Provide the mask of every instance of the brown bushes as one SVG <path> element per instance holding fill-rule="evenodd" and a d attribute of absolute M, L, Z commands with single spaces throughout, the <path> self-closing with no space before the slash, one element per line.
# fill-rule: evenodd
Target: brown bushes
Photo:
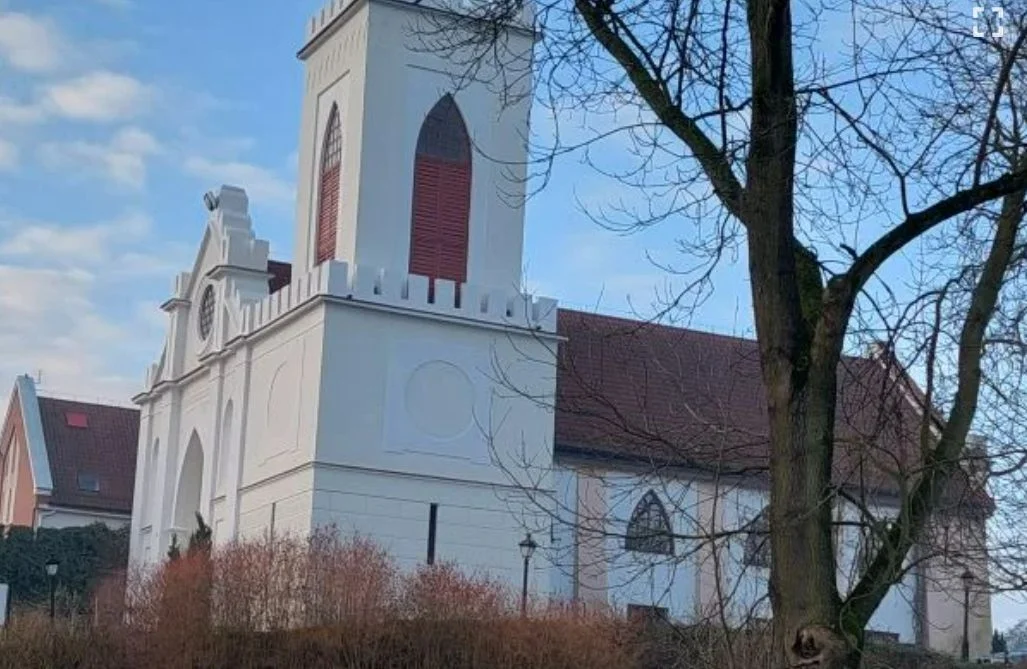
<path fill-rule="evenodd" d="M 382 548 L 362 537 L 342 539 L 336 531 L 326 529 L 307 539 L 284 537 L 232 544 L 209 555 L 194 552 L 150 572 L 112 578 L 99 589 L 96 614 L 90 621 L 60 621 L 54 630 L 46 617 L 24 616 L 0 638 L 0 667 L 160 668 L 165 667 L 352 667 L 363 668 L 420 667 L 424 669 L 474 667 L 537 669 L 632 667 L 638 663 L 630 629 L 608 612 L 537 604 L 528 619 L 520 618 L 519 603 L 501 584 L 485 576 L 463 574 L 452 564 L 425 566 L 403 575 Z"/>
<path fill-rule="evenodd" d="M 404 575 L 380 546 L 362 537 L 344 539 L 329 529 L 304 540 L 288 537 L 238 543 L 216 550 L 213 555 L 193 553 L 151 572 L 110 577 L 93 595 L 97 609 L 91 618 L 61 619 L 55 628 L 45 614 L 21 615 L 0 638 L 0 668 L 75 667 L 80 669 L 245 668 L 342 667 L 361 669 L 467 669 L 485 667 L 492 669 L 754 669 L 771 666 L 765 629 L 726 631 L 709 625 L 674 629 L 660 622 L 647 627 L 632 626 L 608 610 L 558 602 L 532 602 L 530 616 L 521 618 L 518 597 L 487 576 L 463 574 L 454 564 L 424 566 Z M 864 664 L 869 669 L 951 669 L 957 665 L 935 655 L 895 648 L 880 648 L 870 651 Z"/>

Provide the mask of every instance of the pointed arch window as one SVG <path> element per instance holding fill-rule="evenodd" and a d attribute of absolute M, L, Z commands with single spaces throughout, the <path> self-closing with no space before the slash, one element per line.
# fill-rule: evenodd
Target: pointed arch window
<path fill-rule="evenodd" d="M 768 511 L 765 507 L 749 524 L 746 530 L 743 564 L 750 567 L 769 568 L 771 564 L 770 530 Z"/>
<path fill-rule="evenodd" d="M 434 295 L 434 279 L 440 278 L 462 283 L 467 280 L 467 269 L 471 180 L 472 175 L 470 141 L 463 118 L 452 96 L 447 94 L 438 101 L 428 114 L 419 132 L 415 155 L 409 266 L 409 273 L 430 277 L 430 295 Z"/>
<path fill-rule="evenodd" d="M 315 249 L 315 265 L 335 257 L 341 178 L 342 138 L 341 125 L 337 104 L 333 104 L 328 119 L 323 142 L 320 165 L 317 219 Z"/>
<path fill-rule="evenodd" d="M 628 525 L 625 541 L 625 549 L 630 551 L 655 554 L 672 555 L 674 551 L 673 535 L 668 514 L 655 492 L 650 490 L 642 498 L 635 507 Z"/>

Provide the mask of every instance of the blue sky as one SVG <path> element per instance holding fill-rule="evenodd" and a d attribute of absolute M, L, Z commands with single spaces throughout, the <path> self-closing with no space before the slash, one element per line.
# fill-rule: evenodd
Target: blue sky
<path fill-rule="evenodd" d="M 322 0 L 175 0 L 0 0 L 0 315 L 0 384 L 10 384 L 16 374 L 42 372 L 43 391 L 123 403 L 140 388 L 144 368 L 159 355 L 166 319 L 157 306 L 167 298 L 174 273 L 189 269 L 205 223 L 201 194 L 225 182 L 248 190 L 257 234 L 271 241 L 273 258 L 291 259 L 295 167 L 303 65 L 295 58 L 309 17 Z M 647 252 L 672 261 L 676 232 L 673 221 L 639 235 L 623 236 L 598 228 L 580 209 L 578 202 L 595 207 L 633 196 L 582 164 L 579 156 L 568 156 L 556 164 L 550 185 L 528 203 L 524 265 L 528 286 L 569 306 L 617 314 L 650 313 L 655 291 L 665 284 L 666 276 L 647 259 Z M 743 259 L 725 262 L 717 274 L 717 293 L 692 316 L 692 326 L 729 333 L 751 334 L 751 310 Z M 996 601 L 995 623 L 1004 627 L 1025 614 L 1023 607 Z M 535 125 L 545 142 L 545 122 Z"/>
<path fill-rule="evenodd" d="M 143 368 L 159 354 L 165 315 L 156 308 L 167 296 L 173 273 L 189 268 L 204 225 L 201 193 L 222 183 L 244 186 L 250 194 L 257 235 L 269 239 L 275 258 L 291 258 L 295 165 L 303 65 L 295 58 L 309 17 L 321 1 L 226 0 L 221 2 L 126 0 L 0 0 L 0 310 L 0 379 L 42 371 L 43 388 L 52 392 L 123 401 L 140 388 Z M 611 185 L 571 156 L 557 164 L 550 187 L 529 202 L 524 263 L 528 285 L 571 306 L 627 315 L 633 308 L 647 314 L 662 274 L 646 258 L 646 251 L 667 248 L 674 235 L 668 228 L 626 238 L 597 228 L 575 203 L 618 198 Z M 743 280 L 735 278 L 693 323 L 725 332 L 749 330 L 748 291 Z"/>

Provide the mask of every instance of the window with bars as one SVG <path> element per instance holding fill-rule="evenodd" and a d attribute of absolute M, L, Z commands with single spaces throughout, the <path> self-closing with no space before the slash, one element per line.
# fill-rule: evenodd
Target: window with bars
<path fill-rule="evenodd" d="M 654 491 L 648 491 L 637 504 L 629 522 L 625 539 L 625 549 L 630 551 L 653 554 L 672 555 L 674 551 L 673 535 L 669 518 L 663 505 Z"/>
<path fill-rule="evenodd" d="M 201 300 L 198 318 L 198 323 L 199 333 L 202 339 L 206 340 L 209 336 L 213 326 L 214 314 L 216 303 L 215 295 L 213 286 L 208 285 L 204 290 Z"/>
<path fill-rule="evenodd" d="M 333 103 L 325 130 L 320 163 L 317 219 L 315 249 L 315 264 L 319 264 L 335 257 L 339 205 L 340 201 L 342 144 L 342 134 L 338 106 Z"/>
<path fill-rule="evenodd" d="M 430 277 L 429 294 L 434 295 L 434 279 L 450 279 L 459 285 L 467 280 L 467 268 L 471 181 L 471 146 L 465 123 L 453 97 L 447 94 L 438 101 L 425 118 L 418 135 L 415 157 L 409 265 L 409 273 Z"/>

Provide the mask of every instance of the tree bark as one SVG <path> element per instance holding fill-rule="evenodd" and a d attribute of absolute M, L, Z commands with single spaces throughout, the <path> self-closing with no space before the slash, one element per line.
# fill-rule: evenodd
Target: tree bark
<path fill-rule="evenodd" d="M 792 46 L 792 25 L 789 2 L 781 0 L 757 0 L 748 5 L 748 23 L 752 53 L 752 127 L 744 208 L 756 325 L 768 402 L 770 447 L 770 512 L 772 556 L 770 596 L 774 612 L 774 652 L 782 668 L 807 664 L 832 669 L 849 666 L 858 656 L 861 639 L 845 638 L 839 626 L 840 598 L 837 591 L 835 559 L 831 537 L 831 471 L 836 393 L 836 366 L 845 330 L 844 304 L 824 304 L 824 292 L 815 257 L 794 238 L 794 177 L 797 123 Z"/>

